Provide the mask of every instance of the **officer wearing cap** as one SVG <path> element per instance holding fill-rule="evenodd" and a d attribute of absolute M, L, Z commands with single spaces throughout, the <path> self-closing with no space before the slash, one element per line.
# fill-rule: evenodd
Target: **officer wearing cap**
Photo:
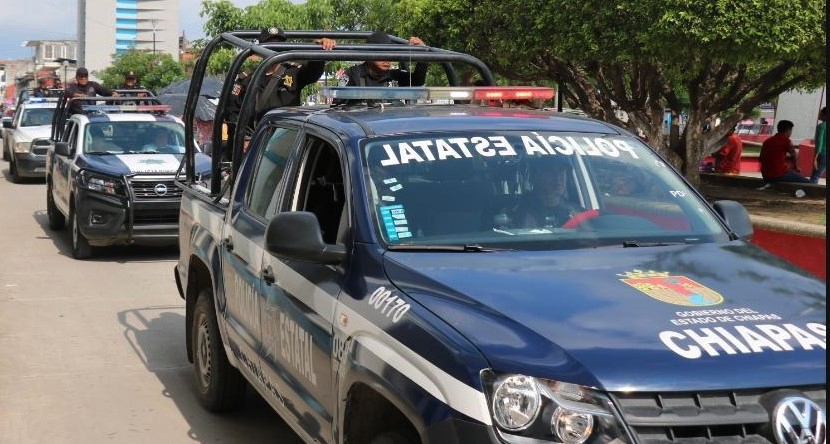
<path fill-rule="evenodd" d="M 109 89 L 94 81 L 89 81 L 89 73 L 86 67 L 79 67 L 76 72 L 75 81 L 69 84 L 66 89 L 66 95 L 71 98 L 94 96 L 112 96 L 117 97 L 118 93 Z M 81 102 L 73 100 L 69 102 L 69 110 L 70 114 L 80 113 L 83 111 Z"/>
<path fill-rule="evenodd" d="M 424 63 L 417 63 L 414 72 L 399 68 L 392 69 L 390 61 L 367 61 L 358 65 L 353 66 L 345 70 L 339 82 L 340 86 L 423 86 L 426 80 L 428 64 Z M 384 32 L 376 31 L 367 38 L 367 43 L 374 44 L 392 44 L 391 38 Z M 409 40 L 410 45 L 425 46 L 424 42 L 418 37 L 412 36 Z"/>
<path fill-rule="evenodd" d="M 271 66 L 266 74 L 266 79 L 261 82 L 256 92 L 255 115 L 257 119 L 270 109 L 285 106 L 297 106 L 301 104 L 301 92 L 304 87 L 317 81 L 323 73 L 325 65 L 324 61 L 305 61 L 300 63 L 286 62 Z M 231 120 L 236 120 L 245 94 L 249 88 L 251 76 L 244 72 L 237 79 L 232 92 L 233 97 L 229 109 Z M 261 31 L 258 41 L 261 44 L 285 42 L 286 38 L 284 31 L 276 27 L 271 27 Z M 325 50 L 332 50 L 335 46 L 337 41 L 327 38 L 322 38 L 315 41 Z"/>
<path fill-rule="evenodd" d="M 124 74 L 124 79 L 122 85 L 117 89 L 124 90 L 138 90 L 143 89 L 139 84 L 136 74 L 132 71 L 129 71 Z M 124 95 L 134 97 L 146 97 L 147 93 L 141 92 L 139 93 L 128 93 Z"/>

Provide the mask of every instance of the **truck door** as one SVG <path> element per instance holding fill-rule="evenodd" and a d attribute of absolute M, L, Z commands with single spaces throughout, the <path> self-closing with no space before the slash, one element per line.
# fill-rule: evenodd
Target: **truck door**
<path fill-rule="evenodd" d="M 283 414 L 294 415 L 294 421 L 319 442 L 332 442 L 332 424 L 336 396 L 333 381 L 333 320 L 335 305 L 345 278 L 344 267 L 284 260 L 272 255 L 266 251 L 263 261 L 263 294 L 266 300 L 262 306 L 263 337 L 268 338 L 268 347 L 263 349 L 262 364 L 266 377 L 277 382 L 284 405 L 293 406 Z M 345 197 L 341 157 L 335 145 L 318 136 L 306 135 L 302 141 L 296 164 L 286 178 L 286 190 L 277 211 L 310 211 L 317 215 L 326 243 L 337 243 L 338 232 L 347 230 L 347 216 L 341 221 L 341 213 L 348 212 Z"/>
<path fill-rule="evenodd" d="M 261 146 L 267 140 L 262 150 L 251 152 L 248 161 L 240 173 L 238 183 L 248 185 L 236 187 L 223 231 L 222 242 L 223 253 L 222 258 L 227 302 L 225 312 L 228 329 L 228 339 L 233 352 L 239 356 L 245 367 L 244 371 L 252 371 L 256 377 L 248 379 L 255 381 L 259 379 L 259 360 L 260 350 L 263 346 L 260 325 L 260 312 L 261 296 L 260 275 L 264 250 L 264 235 L 267 224 L 266 211 L 271 200 L 276 191 L 287 156 L 296 140 L 297 131 L 283 128 L 275 128 L 253 140 L 251 146 Z M 278 175 L 273 172 L 279 170 Z"/>
<path fill-rule="evenodd" d="M 71 166 L 75 157 L 79 155 L 81 145 L 78 141 L 78 123 L 71 120 L 70 119 L 61 139 L 69 144 L 70 152 L 69 156 L 60 156 L 55 154 L 52 159 L 54 163 L 52 172 L 53 196 L 56 206 L 65 214 L 69 214 L 69 194 L 70 196 L 69 183 Z"/>

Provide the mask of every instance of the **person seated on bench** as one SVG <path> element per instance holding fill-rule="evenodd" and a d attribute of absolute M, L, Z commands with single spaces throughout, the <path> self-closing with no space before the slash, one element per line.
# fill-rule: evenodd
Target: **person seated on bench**
<path fill-rule="evenodd" d="M 798 153 L 795 149 L 790 139 L 794 126 L 793 122 L 786 120 L 781 120 L 777 125 L 777 133 L 763 142 L 759 157 L 762 176 L 766 183 L 783 182 L 810 183 L 809 179 L 801 175 L 798 165 Z"/>

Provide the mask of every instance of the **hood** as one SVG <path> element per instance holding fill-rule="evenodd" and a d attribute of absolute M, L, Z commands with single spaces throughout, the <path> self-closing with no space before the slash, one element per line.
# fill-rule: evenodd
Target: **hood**
<path fill-rule="evenodd" d="M 83 160 L 78 162 L 79 167 L 96 171 L 115 176 L 138 174 L 175 174 L 178 170 L 183 158 L 183 154 L 126 154 L 104 155 L 88 155 L 83 155 Z M 204 154 L 196 153 L 196 172 L 201 174 L 210 172 L 210 158 Z"/>
<path fill-rule="evenodd" d="M 17 142 L 22 142 L 31 141 L 37 138 L 49 138 L 51 135 L 51 125 L 39 125 L 37 126 L 17 127 L 15 131 L 15 138 Z"/>
<path fill-rule="evenodd" d="M 599 387 L 607 390 L 668 391 L 729 389 L 825 383 L 826 332 L 826 284 L 752 245 L 739 241 L 722 244 L 535 252 L 443 253 L 386 252 L 385 267 L 389 278 L 403 291 L 444 320 L 478 347 L 495 371 L 517 373 Z"/>

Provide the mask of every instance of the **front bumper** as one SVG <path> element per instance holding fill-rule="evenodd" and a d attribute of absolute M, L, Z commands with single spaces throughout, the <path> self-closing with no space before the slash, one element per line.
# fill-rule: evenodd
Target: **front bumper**
<path fill-rule="evenodd" d="M 481 423 L 465 421 L 453 418 L 436 424 L 426 429 L 426 442 L 432 443 L 449 444 L 482 443 L 503 443 L 495 434 L 494 428 Z"/>
<path fill-rule="evenodd" d="M 178 239 L 178 215 L 180 199 L 172 199 L 145 201 L 133 201 L 123 196 L 114 196 L 79 188 L 77 192 L 76 209 L 80 231 L 91 246 L 128 245 L 133 244 L 156 245 L 169 245 L 176 244 Z"/>
<path fill-rule="evenodd" d="M 14 161 L 17 173 L 20 177 L 44 178 L 46 174 L 46 156 L 34 154 L 30 152 L 25 153 L 14 153 Z"/>

